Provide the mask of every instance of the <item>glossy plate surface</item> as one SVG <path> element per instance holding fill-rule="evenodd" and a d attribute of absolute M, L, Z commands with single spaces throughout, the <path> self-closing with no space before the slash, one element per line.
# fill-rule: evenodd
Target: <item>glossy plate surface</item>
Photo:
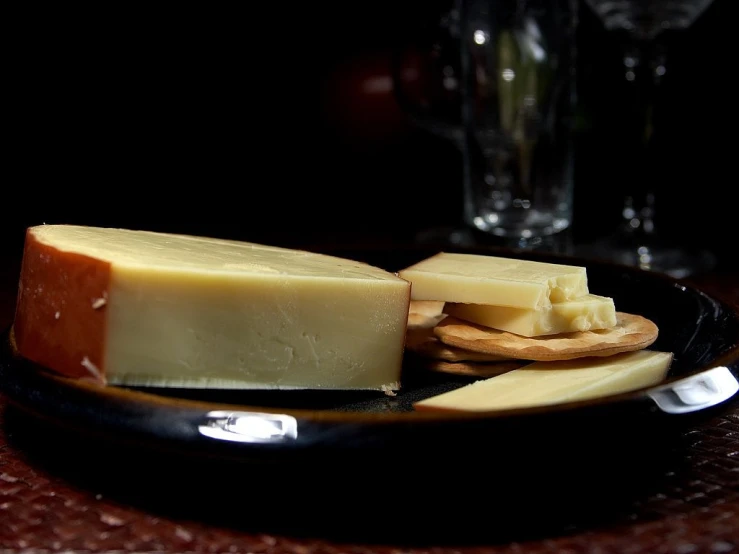
<path fill-rule="evenodd" d="M 581 438 L 596 431 L 600 434 L 645 433 L 683 416 L 722 406 L 736 397 L 739 368 L 739 315 L 726 305 L 669 277 L 613 265 L 550 255 L 492 251 L 481 252 L 587 266 L 590 292 L 613 297 L 618 310 L 642 315 L 656 322 L 661 333 L 652 348 L 676 354 L 667 382 L 659 386 L 607 398 L 555 406 L 473 414 L 441 414 L 413 412 L 412 402 L 469 383 L 471 379 L 422 371 L 407 358 L 401 391 L 394 397 L 375 392 L 295 391 L 213 391 L 170 389 L 98 387 L 54 376 L 39 367 L 13 356 L 5 333 L 0 354 L 0 389 L 17 407 L 53 422 L 114 441 L 154 446 L 194 455 L 234 460 L 283 457 L 287 453 L 312 455 L 402 452 L 412 454 L 453 450 L 461 455 L 489 445 L 518 445 L 524 435 L 529 443 L 568 428 L 570 437 Z M 418 249 L 391 252 L 367 251 L 332 251 L 328 252 L 364 261 L 395 271 L 435 253 Z"/>

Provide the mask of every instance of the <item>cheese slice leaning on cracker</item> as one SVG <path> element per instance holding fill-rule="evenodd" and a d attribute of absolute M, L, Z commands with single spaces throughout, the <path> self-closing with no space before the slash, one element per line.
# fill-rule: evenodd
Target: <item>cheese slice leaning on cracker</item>
<path fill-rule="evenodd" d="M 552 362 L 537 362 L 492 378 L 477 381 L 464 387 L 416 402 L 414 408 L 420 411 L 491 411 L 549 405 L 590 399 L 622 393 L 657 384 L 665 379 L 673 358 L 672 353 L 646 350 L 642 350 L 604 357 Z"/>

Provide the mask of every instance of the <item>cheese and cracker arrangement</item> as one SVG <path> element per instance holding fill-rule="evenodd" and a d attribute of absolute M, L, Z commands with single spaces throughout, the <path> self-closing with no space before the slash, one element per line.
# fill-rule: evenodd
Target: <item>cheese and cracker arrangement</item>
<path fill-rule="evenodd" d="M 648 350 L 658 336 L 658 326 L 642 316 L 618 311 L 613 300 L 589 290 L 586 268 L 485 255 L 442 252 L 396 272 L 353 260 L 305 251 L 239 241 L 148 231 L 72 225 L 41 225 L 27 229 L 11 340 L 18 355 L 65 377 L 90 380 L 98 384 L 208 389 L 274 389 L 377 390 L 393 396 L 401 388 L 404 357 L 415 356 L 430 371 L 474 377 L 472 384 L 414 403 L 415 410 L 486 411 L 571 401 L 628 391 L 664 380 L 673 354 Z"/>
<path fill-rule="evenodd" d="M 647 350 L 658 338 L 658 326 L 643 316 L 618 311 L 612 298 L 595 295 L 589 291 L 586 268 L 474 254 L 442 253 L 398 272 L 412 284 L 412 296 L 406 342 L 406 349 L 422 360 L 426 369 L 479 378 L 472 384 L 414 403 L 416 410 L 487 411 L 560 403 L 616 394 L 659 383 L 665 378 L 672 362 L 672 353 Z"/>

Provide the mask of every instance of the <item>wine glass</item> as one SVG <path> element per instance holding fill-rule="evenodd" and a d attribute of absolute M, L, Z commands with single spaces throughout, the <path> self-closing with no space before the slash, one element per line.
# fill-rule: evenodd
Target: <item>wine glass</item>
<path fill-rule="evenodd" d="M 634 164 L 632 174 L 634 178 L 633 185 L 626 193 L 618 229 L 604 240 L 599 240 L 579 247 L 579 254 L 607 259 L 620 263 L 669 274 L 679 278 L 712 268 L 717 260 L 709 251 L 690 251 L 670 242 L 659 233 L 655 225 L 655 211 L 660 171 L 653 153 L 654 117 L 657 96 L 667 70 L 667 47 L 666 34 L 688 29 L 710 5 L 713 0 L 585 0 L 586 5 L 595 13 L 606 29 L 620 39 L 624 77 L 642 104 L 638 110 L 641 120 L 637 156 L 622 156 L 624 161 L 631 159 Z"/>

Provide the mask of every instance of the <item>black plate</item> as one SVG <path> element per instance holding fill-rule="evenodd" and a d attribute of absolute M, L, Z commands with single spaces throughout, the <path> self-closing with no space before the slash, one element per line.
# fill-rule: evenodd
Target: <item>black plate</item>
<path fill-rule="evenodd" d="M 619 311 L 640 314 L 654 321 L 661 330 L 654 349 L 674 352 L 675 358 L 666 385 L 601 399 L 546 407 L 471 414 L 441 414 L 413 412 L 413 401 L 468 383 L 470 379 L 420 372 L 408 359 L 401 392 L 395 398 L 374 392 L 260 391 L 256 392 L 98 387 L 54 376 L 30 363 L 14 357 L 5 336 L 0 354 L 0 389 L 16 406 L 63 425 L 103 437 L 203 456 L 234 460 L 269 458 L 274 461 L 287 453 L 316 454 L 399 453 L 414 454 L 454 450 L 459 455 L 486 447 L 493 438 L 500 447 L 519 442 L 517 436 L 538 436 L 548 440 L 552 428 L 569 430 L 568 436 L 579 440 L 587 434 L 643 431 L 681 413 L 695 413 L 720 404 L 734 395 L 739 364 L 739 315 L 726 305 L 671 278 L 634 269 L 553 255 L 485 250 L 489 253 L 587 266 L 590 291 L 613 298 Z M 411 249 L 388 253 L 375 250 L 329 252 L 361 260 L 395 271 L 435 252 Z M 618 429 L 608 430 L 613 421 L 619 421 Z M 724 367 L 706 374 L 714 366 Z"/>
<path fill-rule="evenodd" d="M 549 407 L 492 413 L 447 415 L 412 412 L 411 401 L 466 383 L 465 379 L 415 372 L 407 365 L 401 393 L 395 398 L 373 393 L 243 392 L 102 388 L 60 378 L 13 356 L 6 337 L 0 342 L 0 389 L 14 406 L 5 413 L 6 436 L 38 469 L 113 500 L 164 516 L 191 519 L 252 531 L 357 541 L 415 545 L 468 544 L 531 539 L 606 522 L 626 521 L 646 499 L 670 486 L 671 479 L 689 459 L 685 429 L 693 422 L 729 408 L 735 402 L 739 367 L 739 315 L 725 305 L 670 278 L 623 267 L 568 258 L 488 249 L 481 252 L 587 265 L 591 291 L 613 297 L 619 310 L 641 314 L 655 321 L 662 330 L 654 348 L 676 353 L 670 376 L 664 385 L 608 398 Z M 400 250 L 328 251 L 396 271 L 436 251 Z"/>

